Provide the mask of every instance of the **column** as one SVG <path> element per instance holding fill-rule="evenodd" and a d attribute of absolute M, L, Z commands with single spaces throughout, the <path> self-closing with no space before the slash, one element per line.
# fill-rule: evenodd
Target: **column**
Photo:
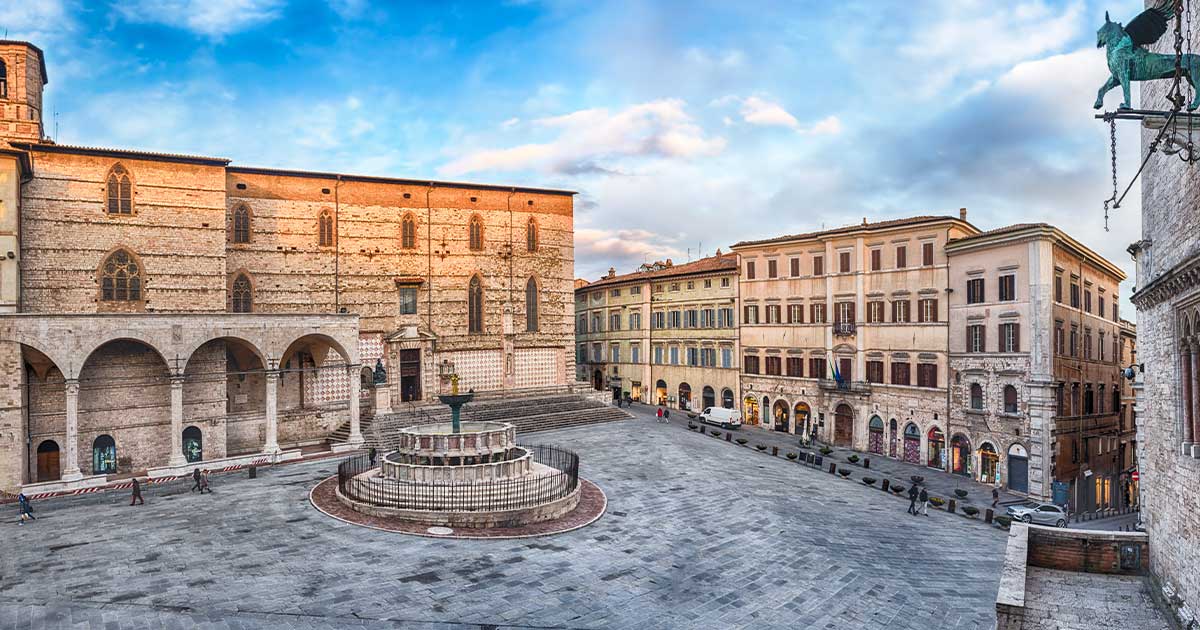
<path fill-rule="evenodd" d="M 266 436 L 263 453 L 270 455 L 278 455 L 281 451 L 277 439 L 278 422 L 277 413 L 277 392 L 279 376 L 279 371 L 268 371 L 264 374 L 266 378 L 265 405 Z"/>
<path fill-rule="evenodd" d="M 1196 355 L 1192 353 L 1189 343 L 1185 340 L 1181 340 L 1180 345 L 1181 371 L 1181 390 L 1183 410 L 1183 422 L 1182 453 L 1189 456 L 1194 440 L 1194 412 L 1192 402 L 1194 396 L 1193 379 L 1193 359 Z"/>
<path fill-rule="evenodd" d="M 1200 441 L 1200 417 L 1200 337 L 1192 337 L 1190 346 L 1191 350 L 1190 361 L 1191 383 L 1191 394 L 1190 399 L 1191 409 L 1193 442 Z M 1193 444 L 1190 455 L 1195 458 L 1200 458 L 1200 444 Z"/>
<path fill-rule="evenodd" d="M 66 463 L 61 475 L 62 481 L 75 481 L 81 479 L 83 475 L 80 470 L 78 460 L 78 404 L 79 382 L 76 378 L 65 380 L 66 402 L 65 412 L 66 416 L 66 434 L 65 447 Z"/>
<path fill-rule="evenodd" d="M 168 466 L 184 466 L 187 462 L 182 449 L 183 411 L 183 393 L 184 377 L 180 375 L 173 375 L 170 380 L 171 428 L 171 449 L 168 461 Z"/>
<path fill-rule="evenodd" d="M 349 382 L 349 399 L 350 431 L 347 444 L 358 446 L 365 442 L 361 432 L 360 417 L 360 409 L 361 365 L 349 365 L 347 371 Z"/>

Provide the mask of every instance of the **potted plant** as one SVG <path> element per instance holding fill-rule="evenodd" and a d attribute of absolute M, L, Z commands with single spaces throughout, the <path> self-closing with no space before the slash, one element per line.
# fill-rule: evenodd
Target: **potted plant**
<path fill-rule="evenodd" d="M 697 427 L 698 426 L 694 423 L 689 423 L 688 426 L 689 430 L 695 430 Z"/>
<path fill-rule="evenodd" d="M 871 486 L 873 486 L 876 481 L 876 479 L 871 477 L 863 477 L 862 480 L 864 484 Z"/>
<path fill-rule="evenodd" d="M 738 445 L 743 446 L 749 441 L 745 438 L 737 438 L 735 441 Z"/>
<path fill-rule="evenodd" d="M 854 454 L 852 454 L 847 458 L 850 463 L 857 463 L 860 459 L 858 455 Z"/>
<path fill-rule="evenodd" d="M 834 451 L 830 448 L 826 446 L 822 446 L 819 450 L 823 456 L 827 456 Z"/>
<path fill-rule="evenodd" d="M 762 444 L 758 444 L 757 446 L 756 444 L 756 449 L 760 451 L 765 451 L 767 448 L 767 446 Z"/>
<path fill-rule="evenodd" d="M 851 473 L 851 471 L 847 469 L 843 468 L 841 468 L 837 471 L 840 476 L 844 478 L 848 478 Z"/>
<path fill-rule="evenodd" d="M 721 432 L 717 430 L 714 430 L 710 431 L 711 436 L 715 437 L 719 437 L 721 434 Z"/>
<path fill-rule="evenodd" d="M 964 489 L 955 489 L 954 491 L 955 495 L 959 497 L 959 499 L 965 499 L 968 495 L 968 491 Z"/>
<path fill-rule="evenodd" d="M 1004 528 L 1008 528 L 1011 524 L 1012 518 L 1006 515 L 995 516 L 993 520 L 995 523 Z"/>
<path fill-rule="evenodd" d="M 910 477 L 912 484 L 917 485 L 921 484 L 924 480 L 923 476 L 914 475 Z"/>
<path fill-rule="evenodd" d="M 973 518 L 979 513 L 979 509 L 973 506 L 962 506 L 962 512 L 966 514 L 969 517 Z"/>
<path fill-rule="evenodd" d="M 894 493 L 898 495 L 902 494 L 906 490 L 905 486 L 897 484 L 890 485 L 890 490 Z"/>
<path fill-rule="evenodd" d="M 790 460 L 796 460 L 797 458 L 797 454 L 793 452 L 786 453 L 786 457 Z"/>
<path fill-rule="evenodd" d="M 934 496 L 930 496 L 929 499 L 930 504 L 937 508 L 941 508 L 945 504 L 945 500 L 939 497 Z"/>

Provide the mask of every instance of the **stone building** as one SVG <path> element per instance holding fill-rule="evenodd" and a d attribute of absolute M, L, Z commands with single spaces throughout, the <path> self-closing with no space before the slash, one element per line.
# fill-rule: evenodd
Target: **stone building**
<path fill-rule="evenodd" d="M 628 394 L 632 400 L 696 411 L 713 406 L 733 407 L 738 391 L 736 300 L 738 287 L 736 255 L 718 253 L 714 256 L 676 266 L 670 260 L 649 264 L 630 274 L 617 275 L 614 269 L 605 277 L 577 288 L 575 301 L 578 379 L 591 381 L 596 389 L 612 390 L 614 396 Z"/>
<path fill-rule="evenodd" d="M 1177 610 L 1184 628 L 1192 621 L 1200 622 L 1200 508 L 1200 458 L 1200 169 L 1161 151 L 1151 156 L 1141 177 L 1142 203 L 1141 237 L 1128 248 L 1137 262 L 1136 289 L 1131 299 L 1138 310 L 1138 357 L 1142 381 L 1135 385 L 1139 484 L 1142 507 L 1141 514 L 1150 536 L 1151 570 Z M 1171 81 L 1141 82 L 1141 107 L 1148 110 L 1170 110 L 1166 97 Z M 1142 154 L 1159 130 L 1148 126 L 1142 130 Z M 1155 46 L 1158 52 L 1171 53 L 1173 40 L 1168 34 Z"/>
<path fill-rule="evenodd" d="M 455 372 L 464 388 L 481 391 L 559 386 L 572 382 L 573 192 L 559 190 L 428 181 L 234 166 L 228 159 L 56 144 L 42 137 L 41 93 L 47 79 L 43 52 L 27 42 L 2 41 L 0 45 L 0 305 L 0 375 L 0 489 L 8 491 L 39 481 L 59 487 L 102 484 L 107 476 L 138 472 L 171 475 L 194 463 L 241 457 L 288 457 L 341 431 L 351 446 L 362 441 L 359 417 L 443 392 Z"/>
<path fill-rule="evenodd" d="M 950 266 L 949 314 L 951 368 L 949 470 L 989 483 L 1000 483 L 1015 491 L 1068 503 L 1076 510 L 1121 506 L 1124 468 L 1118 457 L 1121 427 L 1119 283 L 1126 277 L 1119 268 L 1055 227 L 1044 224 L 1018 224 L 953 240 L 945 247 Z M 1126 328 L 1128 341 L 1134 332 Z"/>
<path fill-rule="evenodd" d="M 773 428 L 916 463 L 946 467 L 947 393 L 949 362 L 947 358 L 949 265 L 944 249 L 948 241 L 978 233 L 962 210 L 959 217 L 923 216 L 860 225 L 735 244 L 741 265 L 740 302 L 742 320 L 739 335 L 742 352 L 742 407 L 745 418 L 757 419 Z"/>

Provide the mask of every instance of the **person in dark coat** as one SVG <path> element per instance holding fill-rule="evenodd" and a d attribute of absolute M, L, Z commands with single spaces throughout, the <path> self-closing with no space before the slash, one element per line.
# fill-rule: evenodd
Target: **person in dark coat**
<path fill-rule="evenodd" d="M 997 507 L 999 498 L 999 494 L 998 489 L 994 487 L 992 490 L 992 506 L 993 508 Z"/>
<path fill-rule="evenodd" d="M 132 490 L 130 507 L 136 504 L 144 504 L 144 500 L 142 496 L 140 484 L 139 480 L 135 476 L 132 481 Z"/>
<path fill-rule="evenodd" d="M 203 494 L 207 492 L 211 494 L 212 491 L 209 485 L 209 472 L 207 468 L 201 472 L 200 483 L 200 493 Z"/>
<path fill-rule="evenodd" d="M 368 455 L 369 455 L 369 465 L 374 466 L 377 456 L 377 451 L 374 447 L 370 447 Z"/>
<path fill-rule="evenodd" d="M 919 492 L 917 486 L 914 484 L 909 490 L 910 505 L 908 508 L 908 513 L 915 516 L 917 512 L 916 504 Z"/>
<path fill-rule="evenodd" d="M 18 495 L 18 501 L 20 513 L 20 524 L 23 525 L 26 520 L 38 520 L 33 516 L 31 504 L 27 496 L 23 492 Z"/>
<path fill-rule="evenodd" d="M 200 489 L 202 494 L 201 479 L 201 473 L 198 467 L 193 470 L 192 476 L 194 483 L 189 492 L 194 492 Z"/>
<path fill-rule="evenodd" d="M 915 515 L 918 513 L 923 512 L 928 518 L 929 499 L 929 495 L 926 489 L 922 487 L 918 500 L 921 504 L 921 507 L 913 514 Z"/>

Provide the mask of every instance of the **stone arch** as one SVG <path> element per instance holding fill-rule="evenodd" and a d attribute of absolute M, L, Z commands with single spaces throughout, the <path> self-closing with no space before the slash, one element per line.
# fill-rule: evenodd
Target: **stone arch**
<path fill-rule="evenodd" d="M 782 398 L 776 398 L 771 407 L 772 427 L 775 431 L 786 432 L 792 432 L 792 428 L 791 424 L 792 420 L 791 407 L 789 402 Z"/>
<path fill-rule="evenodd" d="M 206 337 L 191 344 L 183 348 L 184 352 L 182 354 L 186 357 L 185 362 L 183 367 L 185 371 L 194 356 L 203 346 L 216 341 L 231 342 L 250 352 L 258 361 L 262 370 L 268 366 L 269 362 L 267 357 L 257 344 L 243 337 L 228 335 L 220 335 L 222 336 Z"/>
<path fill-rule="evenodd" d="M 902 459 L 906 462 L 919 465 L 921 464 L 921 448 L 922 432 L 918 424 L 914 421 L 910 421 L 905 424 L 902 434 L 903 447 L 902 454 Z"/>
<path fill-rule="evenodd" d="M 711 385 L 704 385 L 702 389 L 701 408 L 705 408 L 716 407 L 716 391 Z"/>
<path fill-rule="evenodd" d="M 877 414 L 873 414 L 868 423 L 868 451 L 877 454 L 882 455 L 884 451 L 884 447 L 885 425 L 883 419 Z"/>
<path fill-rule="evenodd" d="M 343 343 L 331 336 L 323 333 L 304 333 L 293 339 L 284 347 L 283 351 L 277 354 L 280 366 L 284 365 L 293 355 L 307 343 L 314 341 L 320 341 L 336 352 L 346 364 L 354 363 L 357 358 L 357 351 L 352 355 Z"/>
<path fill-rule="evenodd" d="M 113 331 L 100 340 L 96 342 L 79 354 L 79 374 L 82 374 L 84 366 L 103 346 L 117 342 L 135 342 L 144 345 L 155 352 L 166 366 L 171 367 L 171 362 L 168 358 L 169 352 L 163 350 L 167 344 L 162 344 L 163 340 L 135 329 L 128 328 Z"/>
<path fill-rule="evenodd" d="M 965 434 L 960 432 L 954 434 L 950 440 L 950 450 L 948 459 L 950 472 L 961 475 L 968 476 L 972 473 L 972 458 L 971 439 Z"/>
<path fill-rule="evenodd" d="M 138 471 L 167 461 L 171 453 L 171 398 L 172 378 L 177 369 L 163 351 L 163 345 L 136 334 L 114 334 L 96 345 L 87 355 L 79 370 L 77 402 L 78 416 L 78 445 L 92 445 L 90 456 L 80 456 L 79 463 L 85 473 L 98 474 L 105 473 Z M 94 444 L 104 436 L 110 437 L 113 443 L 98 450 Z M 136 409 L 136 414 L 130 414 L 129 409 Z"/>
<path fill-rule="evenodd" d="M 838 403 L 835 407 L 834 422 L 833 441 L 835 445 L 849 447 L 853 445 L 854 423 L 854 412 L 852 406 L 843 401 Z"/>
<path fill-rule="evenodd" d="M 34 351 L 43 357 L 52 365 L 60 370 L 66 378 L 75 378 L 74 370 L 82 363 L 73 351 L 65 348 L 59 348 L 51 351 L 52 346 L 43 339 L 33 337 L 11 329 L 0 329 L 0 341 L 15 343 Z"/>

